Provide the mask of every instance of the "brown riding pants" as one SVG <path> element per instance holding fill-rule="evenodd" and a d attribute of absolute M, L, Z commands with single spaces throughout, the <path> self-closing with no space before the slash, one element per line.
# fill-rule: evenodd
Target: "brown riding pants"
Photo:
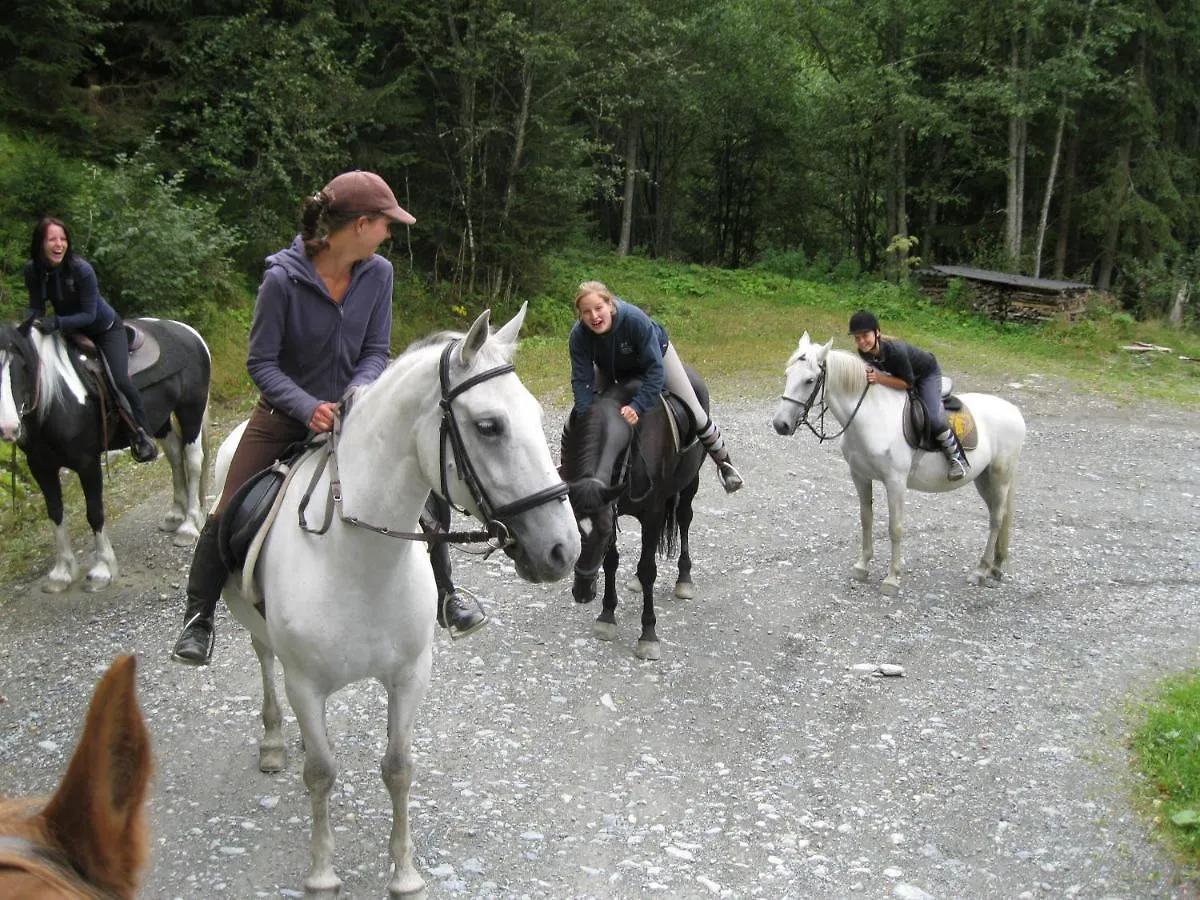
<path fill-rule="evenodd" d="M 214 518 L 223 514 L 225 507 L 240 487 L 256 474 L 274 463 L 291 444 L 304 440 L 309 436 L 309 430 L 306 425 L 286 414 L 274 409 L 260 398 L 253 410 L 246 428 L 234 454 L 220 499 L 209 515 Z"/>

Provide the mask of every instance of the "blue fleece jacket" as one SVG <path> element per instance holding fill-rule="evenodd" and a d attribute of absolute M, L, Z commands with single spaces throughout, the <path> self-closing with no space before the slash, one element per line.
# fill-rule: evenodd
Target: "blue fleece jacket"
<path fill-rule="evenodd" d="M 668 344 L 668 336 L 664 327 L 635 305 L 615 297 L 612 326 L 603 334 L 597 334 L 581 322 L 576 322 L 569 335 L 569 347 L 572 369 L 572 386 L 575 408 L 581 414 L 590 407 L 593 395 L 594 366 L 614 384 L 636 376 L 643 380 L 641 389 L 629 404 L 640 416 L 653 406 L 664 387 L 663 355 Z"/>
<path fill-rule="evenodd" d="M 60 327 L 72 329 L 89 336 L 104 334 L 118 318 L 114 308 L 99 294 L 98 283 L 94 268 L 85 260 L 71 253 L 60 265 L 53 268 L 35 266 L 32 260 L 26 262 L 23 272 L 25 284 L 29 295 L 28 313 L 38 319 L 46 316 L 48 302 L 52 304 Z"/>
<path fill-rule="evenodd" d="M 374 382 L 388 363 L 392 317 L 393 265 L 378 254 L 354 264 L 348 289 L 340 305 L 332 299 L 305 252 L 299 235 L 288 248 L 266 258 L 267 268 L 258 292 L 249 341 L 247 361 L 248 372 L 269 405 L 307 425 L 320 402 L 337 401 L 349 387 Z"/>

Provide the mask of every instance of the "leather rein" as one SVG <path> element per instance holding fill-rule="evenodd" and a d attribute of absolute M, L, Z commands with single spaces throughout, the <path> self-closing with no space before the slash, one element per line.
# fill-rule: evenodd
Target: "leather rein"
<path fill-rule="evenodd" d="M 569 488 L 564 481 L 499 507 L 493 504 L 470 461 L 452 403 L 454 399 L 482 382 L 515 371 L 515 367 L 510 363 L 484 371 L 451 388 L 449 381 L 449 361 L 451 353 L 460 341 L 448 343 L 441 355 L 439 366 L 442 416 L 440 434 L 440 495 L 462 514 L 470 514 L 449 499 L 448 459 L 446 449 L 449 444 L 455 467 L 466 484 L 483 517 L 486 528 L 482 530 L 418 532 L 399 531 L 365 522 L 344 512 L 341 481 L 338 470 L 337 451 L 343 416 L 348 406 L 348 399 L 343 399 L 329 440 L 325 442 L 324 454 L 299 505 L 299 527 L 306 532 L 322 535 L 330 528 L 334 507 L 344 524 L 374 532 L 383 536 L 406 540 L 451 543 L 487 543 L 490 547 L 485 555 L 516 544 L 504 519 L 567 496 Z M 326 465 L 330 471 L 328 498 L 324 520 L 319 528 L 308 527 L 305 510 Z"/>
<path fill-rule="evenodd" d="M 827 383 L 827 364 L 822 361 L 816 384 L 807 401 L 800 401 L 784 393 L 780 398 L 801 407 L 801 415 L 796 427 L 803 424 L 817 437 L 820 443 L 835 439 L 845 433 L 854 420 L 871 385 L 869 381 L 864 388 L 853 410 L 842 428 L 834 434 L 830 434 L 825 431 L 825 415 L 831 409 L 825 399 Z M 809 420 L 809 415 L 819 395 L 820 409 L 816 427 Z"/>

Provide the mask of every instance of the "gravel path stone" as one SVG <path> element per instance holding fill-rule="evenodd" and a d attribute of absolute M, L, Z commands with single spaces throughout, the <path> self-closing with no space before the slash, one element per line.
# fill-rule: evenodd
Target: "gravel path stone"
<path fill-rule="evenodd" d="M 886 561 L 878 556 L 867 584 L 849 579 L 858 544 L 857 502 L 837 446 L 773 433 L 770 391 L 719 395 L 715 410 L 747 485 L 727 498 L 706 465 L 692 536 L 697 599 L 673 600 L 673 561 L 660 563 L 659 663 L 634 659 L 639 600 L 622 590 L 619 641 L 601 644 L 590 636 L 598 606 L 576 606 L 567 582 L 536 587 L 519 581 L 507 560 L 454 554 L 457 581 L 479 592 L 494 618 L 487 630 L 457 643 L 437 634 L 434 683 L 418 719 L 412 820 L 419 865 L 433 898 L 719 898 L 1192 898 L 1198 890 L 1154 842 L 1132 799 L 1126 743 L 1131 707 L 1163 676 L 1197 666 L 1200 641 L 1200 415 L 1162 407 L 1143 414 L 1032 376 L 987 386 L 1018 402 L 1029 423 L 1008 581 L 994 590 L 965 585 L 986 537 L 985 509 L 973 489 L 909 497 L 903 590 L 891 600 L 878 593 Z M 50 792 L 71 752 L 93 683 L 118 651 L 140 654 L 139 692 L 155 745 L 157 773 L 151 798 L 154 858 L 143 895 L 148 898 L 299 897 L 308 854 L 308 810 L 296 722 L 288 715 L 289 765 L 275 777 L 256 771 L 260 682 L 247 634 L 222 612 L 214 666 L 196 671 L 169 662 L 190 555 L 155 529 L 168 486 L 161 497 L 136 507 L 111 528 L 123 575 L 105 595 L 43 595 L 32 580 L 0 587 L 0 793 Z M 363 682 L 330 698 L 329 723 L 341 771 L 332 804 L 344 898 L 385 896 L 390 806 L 378 773 L 385 736 L 383 691 Z M 626 581 L 637 557 L 636 523 L 626 520 L 621 540 Z M 545 429 L 554 447 L 565 410 L 549 410 Z M 876 521 L 877 553 L 887 554 L 886 515 Z"/>

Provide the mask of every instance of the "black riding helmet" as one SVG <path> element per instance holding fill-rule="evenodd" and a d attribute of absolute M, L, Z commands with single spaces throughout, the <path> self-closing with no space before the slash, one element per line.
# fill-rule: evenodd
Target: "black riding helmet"
<path fill-rule="evenodd" d="M 880 329 L 879 323 L 875 315 L 871 312 L 867 310 L 859 310 L 852 315 L 849 324 L 849 334 L 852 335 L 865 332 L 878 332 Z"/>

